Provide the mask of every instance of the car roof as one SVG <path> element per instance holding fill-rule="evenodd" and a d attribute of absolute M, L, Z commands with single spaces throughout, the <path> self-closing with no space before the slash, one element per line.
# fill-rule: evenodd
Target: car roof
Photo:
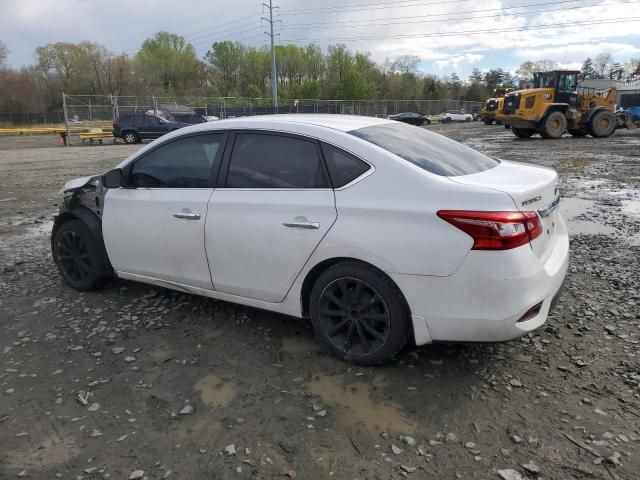
<path fill-rule="evenodd" d="M 201 124 L 199 130 L 217 130 L 223 128 L 256 128 L 288 125 L 312 125 L 345 132 L 357 129 L 380 124 L 393 123 L 389 119 L 352 115 L 326 114 L 278 114 L 276 115 L 259 115 L 222 120 L 211 123 Z"/>

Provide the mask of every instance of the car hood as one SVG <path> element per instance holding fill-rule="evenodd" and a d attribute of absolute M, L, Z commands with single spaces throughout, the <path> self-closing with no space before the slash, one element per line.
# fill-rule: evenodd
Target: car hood
<path fill-rule="evenodd" d="M 81 177 L 75 178 L 66 182 L 61 192 L 65 193 L 68 192 L 72 192 L 80 189 L 87 185 L 94 180 L 100 177 L 100 175 L 91 176 Z"/>

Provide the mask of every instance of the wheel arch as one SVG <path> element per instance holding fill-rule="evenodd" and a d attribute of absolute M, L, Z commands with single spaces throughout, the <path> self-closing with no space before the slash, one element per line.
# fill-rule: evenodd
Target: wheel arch
<path fill-rule="evenodd" d="M 53 243 L 57 230 L 64 224 L 73 220 L 81 220 L 97 240 L 99 247 L 103 252 L 108 263 L 108 267 L 111 273 L 113 272 L 106 250 L 102 230 L 101 219 L 93 211 L 86 207 L 81 205 L 79 205 L 74 208 L 62 212 L 55 217 L 51 235 L 51 243 L 52 251 L 54 246 Z"/>
<path fill-rule="evenodd" d="M 569 105 L 565 103 L 552 103 L 547 106 L 547 107 L 540 121 L 540 123 L 544 122 L 548 116 L 552 113 L 556 111 L 558 111 L 564 114 L 566 114 L 569 109 Z"/>
<path fill-rule="evenodd" d="M 590 121 L 593 116 L 600 111 L 604 110 L 608 110 L 606 107 L 602 106 L 598 106 L 591 108 L 585 112 L 582 116 L 581 123 L 583 125 L 587 125 Z"/>
<path fill-rule="evenodd" d="M 357 263 L 375 270 L 389 279 L 398 290 L 402 298 L 406 305 L 409 312 L 411 311 L 407 300 L 403 292 L 394 280 L 385 272 L 374 264 L 357 258 L 349 257 L 332 257 L 321 261 L 308 271 L 302 283 L 300 293 L 301 311 L 304 318 L 310 317 L 309 304 L 311 292 L 315 283 L 322 273 L 333 266 L 341 263 L 350 262 Z"/>

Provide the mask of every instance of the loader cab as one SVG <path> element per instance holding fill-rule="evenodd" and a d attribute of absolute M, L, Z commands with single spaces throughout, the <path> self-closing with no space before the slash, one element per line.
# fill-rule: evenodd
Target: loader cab
<path fill-rule="evenodd" d="M 554 90 L 554 103 L 565 103 L 575 108 L 577 104 L 577 99 L 578 71 L 551 71 L 549 72 L 538 72 L 534 73 L 534 88 L 550 88 Z"/>

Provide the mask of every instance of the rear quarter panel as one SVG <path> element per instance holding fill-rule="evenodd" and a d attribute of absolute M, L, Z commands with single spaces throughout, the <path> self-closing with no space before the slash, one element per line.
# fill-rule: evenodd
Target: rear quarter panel
<path fill-rule="evenodd" d="M 335 138 L 338 145 L 372 164 L 375 169 L 373 173 L 350 186 L 336 190 L 335 194 L 338 216 L 335 224 L 320 244 L 309 262 L 314 265 L 327 258 L 346 256 L 366 261 L 389 273 L 447 276 L 453 274 L 469 252 L 473 243 L 472 238 L 435 215 L 440 209 L 514 210 L 513 200 L 504 193 L 457 184 L 447 178 L 431 174 L 380 148 L 349 135 L 350 138 Z"/>

